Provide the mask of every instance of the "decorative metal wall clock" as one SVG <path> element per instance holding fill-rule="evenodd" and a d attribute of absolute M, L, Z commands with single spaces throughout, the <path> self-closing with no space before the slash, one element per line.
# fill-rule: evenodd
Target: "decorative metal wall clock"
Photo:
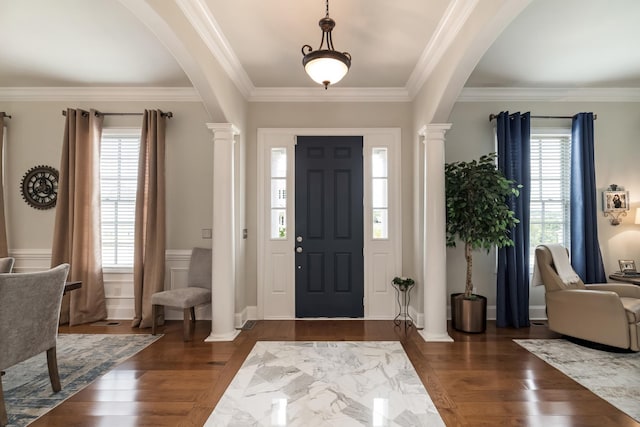
<path fill-rule="evenodd" d="M 59 173 L 54 167 L 40 165 L 32 168 L 27 171 L 22 180 L 21 187 L 21 192 L 24 199 L 31 207 L 38 209 L 49 209 L 55 206 L 57 201 L 58 181 Z"/>

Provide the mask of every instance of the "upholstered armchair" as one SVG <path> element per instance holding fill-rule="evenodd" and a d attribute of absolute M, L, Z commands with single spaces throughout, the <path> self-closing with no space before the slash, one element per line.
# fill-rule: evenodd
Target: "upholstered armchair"
<path fill-rule="evenodd" d="M 592 284 L 585 285 L 581 280 L 566 285 L 557 273 L 551 253 L 545 246 L 538 246 L 535 251 L 536 261 L 545 289 L 548 322 L 550 330 L 569 336 L 615 347 L 640 351 L 640 286 L 620 283 Z"/>
<path fill-rule="evenodd" d="M 189 321 L 189 314 L 193 323 L 195 323 L 195 307 L 202 304 L 211 303 L 212 267 L 212 250 L 205 248 L 193 248 L 190 260 L 187 282 L 187 287 L 168 290 L 153 294 L 151 299 L 152 307 L 152 334 L 156 335 L 156 326 L 158 319 L 160 306 L 169 306 L 183 309 L 183 340 L 188 342 L 191 338 L 191 324 Z"/>
<path fill-rule="evenodd" d="M 64 287 L 69 268 L 69 264 L 62 264 L 47 271 L 28 273 L 0 274 L 0 370 L 4 370 L 16 364 L 46 351 L 49 375 L 53 391 L 58 392 L 61 388 L 57 364 L 56 346 L 58 333 L 58 324 Z M 0 426 L 6 425 L 8 420 L 0 378 Z"/>
<path fill-rule="evenodd" d="M 14 265 L 15 259 L 12 257 L 3 257 L 5 258 L 0 258 L 0 273 L 11 273 Z"/>

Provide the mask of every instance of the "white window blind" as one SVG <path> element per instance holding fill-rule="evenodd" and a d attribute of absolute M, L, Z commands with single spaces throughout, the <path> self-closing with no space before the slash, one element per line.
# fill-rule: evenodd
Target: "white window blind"
<path fill-rule="evenodd" d="M 102 249 L 103 267 L 131 267 L 133 263 L 135 209 L 140 133 L 132 130 L 122 131 L 104 129 L 101 144 L 100 164 L 102 239 Z"/>
<path fill-rule="evenodd" d="M 535 253 L 535 247 L 541 244 L 550 243 L 558 243 L 570 248 L 570 170 L 571 138 L 570 131 L 551 131 L 538 133 L 532 129 L 531 138 L 531 183 L 530 206 L 530 272 L 533 272 Z"/>

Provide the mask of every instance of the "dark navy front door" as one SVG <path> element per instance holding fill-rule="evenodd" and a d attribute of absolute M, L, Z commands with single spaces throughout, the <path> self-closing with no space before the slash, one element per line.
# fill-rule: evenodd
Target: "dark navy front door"
<path fill-rule="evenodd" d="M 296 317 L 364 317 L 363 299 L 364 295 L 363 218 L 363 141 L 361 136 L 298 136 L 297 141 L 295 163 L 295 193 L 296 307 Z"/>

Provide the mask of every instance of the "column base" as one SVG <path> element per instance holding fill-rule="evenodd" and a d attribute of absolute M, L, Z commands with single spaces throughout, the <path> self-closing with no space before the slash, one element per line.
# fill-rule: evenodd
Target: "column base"
<path fill-rule="evenodd" d="M 424 329 L 418 331 L 419 333 L 426 342 L 454 342 L 454 341 L 446 332 L 437 334 L 438 333 L 430 333 L 426 331 Z"/>
<path fill-rule="evenodd" d="M 221 334 L 215 334 L 212 332 L 205 340 L 205 342 L 228 342 L 232 341 L 239 335 L 241 331 L 239 330 L 233 330 L 232 332 Z"/>

